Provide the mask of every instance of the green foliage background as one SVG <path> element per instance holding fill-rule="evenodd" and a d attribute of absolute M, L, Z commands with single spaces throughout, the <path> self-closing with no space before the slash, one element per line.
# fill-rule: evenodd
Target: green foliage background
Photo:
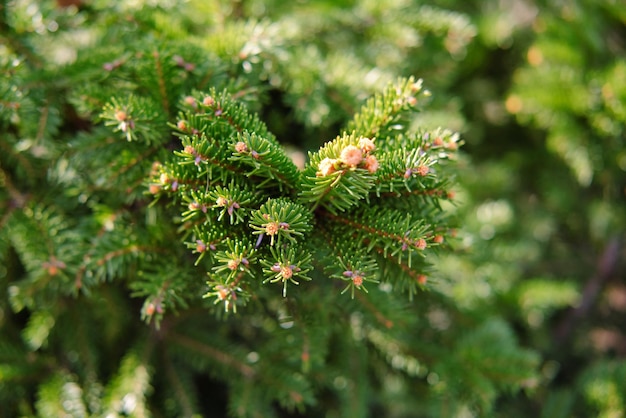
<path fill-rule="evenodd" d="M 626 181 L 626 9 L 617 1 L 321 1 L 5 1 L 0 2 L 0 206 L 0 416 L 216 416 L 559 417 L 626 416 L 626 299 L 624 238 Z M 405 295 L 368 283 L 369 293 L 354 298 L 322 288 L 296 300 L 304 309 L 294 310 L 277 294 L 267 305 L 242 307 L 236 315 L 227 315 L 204 298 L 206 280 L 181 242 L 180 213 L 147 194 L 153 161 L 170 159 L 174 150 L 159 142 L 170 136 L 185 96 L 212 89 L 232 91 L 289 150 L 309 151 L 334 138 L 367 99 L 401 77 L 422 77 L 433 98 L 411 124 L 431 131 L 440 126 L 460 132 L 464 143 L 458 162 L 454 204 L 444 208 L 456 220 L 457 234 L 449 249 L 435 254 L 427 286 L 410 301 Z M 128 142 L 114 112 L 120 105 L 133 109 L 137 128 Z M 165 312 L 149 316 L 147 308 L 165 300 Z M 163 282 L 181 284 L 163 289 Z"/>

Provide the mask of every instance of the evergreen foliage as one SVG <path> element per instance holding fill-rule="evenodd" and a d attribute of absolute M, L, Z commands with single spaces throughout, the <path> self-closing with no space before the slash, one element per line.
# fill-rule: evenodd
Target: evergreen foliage
<path fill-rule="evenodd" d="M 626 415 L 626 387 L 623 283 L 624 167 L 626 14 L 615 3 L 582 0 L 565 4 L 513 2 L 509 10 L 501 2 L 335 1 L 218 1 L 0 0 L 0 340 L 0 416 L 135 416 L 331 417 L 618 416 Z"/>

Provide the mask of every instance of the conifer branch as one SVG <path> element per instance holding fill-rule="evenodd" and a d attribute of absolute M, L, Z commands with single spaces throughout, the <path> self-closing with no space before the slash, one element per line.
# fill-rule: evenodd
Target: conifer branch
<path fill-rule="evenodd" d="M 609 231 L 624 229 L 623 193 L 626 67 L 623 57 L 623 10 L 612 2 L 578 2 L 572 7 L 517 1 L 512 11 L 487 3 L 488 12 L 473 16 L 405 1 L 322 1 L 283 7 L 280 1 L 174 1 L 0 0 L 0 107 L 0 336 L 0 414 L 8 416 L 134 416 L 227 415 L 232 417 L 414 415 L 416 410 L 441 416 L 526 416 L 541 409 L 544 415 L 626 415 L 626 367 L 616 359 L 624 352 L 620 313 L 624 305 L 620 284 L 605 289 L 606 302 L 595 318 L 585 316 L 618 266 L 621 244 Z M 606 248 L 596 272 L 582 288 L 575 261 L 583 242 Z M 469 132 L 475 159 L 456 154 L 463 142 L 457 133 L 436 127 L 439 123 Z M 422 74 L 438 94 L 435 102 L 417 77 L 395 78 L 398 74 Z M 462 221 L 461 250 L 454 255 L 453 228 L 456 218 Z M 500 66 L 495 78 L 492 63 L 504 51 L 515 65 Z M 576 346 L 573 369 L 571 350 L 557 350 L 559 335 Z M 529 45 L 506 47 L 523 32 Z M 585 315 L 579 342 L 572 325 Z M 456 187 L 456 160 L 461 160 L 461 185 Z M 481 46 L 467 48 L 479 28 Z M 574 306 L 558 327 L 559 312 Z M 546 345 L 546 328 L 553 331 L 552 347 Z M 463 201 L 455 202 L 455 189 L 463 192 Z"/>
<path fill-rule="evenodd" d="M 394 326 L 394 322 L 390 319 L 385 316 L 372 302 L 363 295 L 361 293 L 357 293 L 356 296 L 357 300 L 368 310 L 373 314 L 381 325 L 388 329 L 392 328 Z"/>
<path fill-rule="evenodd" d="M 245 377 L 251 379 L 256 376 L 257 372 L 254 368 L 247 365 L 232 355 L 218 349 L 207 344 L 183 335 L 171 331 L 167 334 L 169 340 L 193 351 L 197 352 L 202 355 L 214 359 L 217 363 L 231 367 Z"/>
<path fill-rule="evenodd" d="M 21 153 L 15 152 L 13 148 L 10 146 L 8 141 L 0 141 L 0 146 L 3 152 L 7 155 L 11 155 L 12 158 L 16 159 L 19 166 L 25 169 L 26 173 L 28 177 L 33 179 L 38 177 L 35 169 L 32 162 Z M 7 177 L 7 172 L 3 170 L 4 172 L 3 176 Z M 1 166 L 0 170 L 2 170 Z"/>
<path fill-rule="evenodd" d="M 161 104 L 166 115 L 170 115 L 170 108 L 166 86 L 165 76 L 163 72 L 162 64 L 160 59 L 161 57 L 158 51 L 156 50 L 152 52 L 152 57 L 154 58 L 155 72 L 159 88 L 159 91 L 161 99 Z"/>
<path fill-rule="evenodd" d="M 386 254 L 382 248 L 375 248 L 376 252 L 381 256 L 388 261 L 387 266 L 394 266 L 399 268 L 403 275 L 407 276 L 410 280 L 399 280 L 398 283 L 400 288 L 407 289 L 409 296 L 409 300 L 412 301 L 415 294 L 417 294 L 418 289 L 424 288 L 428 280 L 428 277 L 424 271 L 417 270 L 415 267 L 411 266 L 410 259 L 409 257 L 409 263 L 405 263 L 403 259 L 398 257 L 393 257 L 392 254 Z"/>
<path fill-rule="evenodd" d="M 43 103 L 40 109 L 40 116 L 36 136 L 35 134 L 35 139 L 39 142 L 43 140 L 45 133 L 48 120 L 49 112 L 49 104 Z"/>
<path fill-rule="evenodd" d="M 165 348 L 163 351 L 162 361 L 165 367 L 165 371 L 173 387 L 173 391 L 176 395 L 177 400 L 180 402 L 183 415 L 187 417 L 193 416 L 195 408 L 193 406 L 189 394 L 183 386 L 178 372 L 174 366 Z"/>
<path fill-rule="evenodd" d="M 230 159 L 241 163 L 246 166 L 252 168 L 247 173 L 248 176 L 253 176 L 261 178 L 265 178 L 265 180 L 258 183 L 257 187 L 263 187 L 266 185 L 277 186 L 281 192 L 283 188 L 290 192 L 295 191 L 295 184 L 298 177 L 298 173 L 297 169 L 293 163 L 286 155 L 281 147 L 276 147 L 273 141 L 260 137 L 254 133 L 245 131 L 237 135 L 237 142 L 234 146 L 234 153 Z"/>
<path fill-rule="evenodd" d="M 26 206 L 28 200 L 28 196 L 21 193 L 15 186 L 8 173 L 0 166 L 0 182 L 8 192 L 11 199 L 7 206 L 6 210 L 0 220 L 0 227 L 4 227 L 11 213 L 16 209 L 20 209 Z"/>
<path fill-rule="evenodd" d="M 384 92 L 376 95 L 368 100 L 362 107 L 360 111 L 354 115 L 350 123 L 347 125 L 346 132 L 355 132 L 359 135 L 369 138 L 382 137 L 388 135 L 390 129 L 394 124 L 393 130 L 403 125 L 402 120 L 403 114 L 412 110 L 419 102 L 418 98 L 420 94 L 425 97 L 430 97 L 430 92 L 426 91 L 422 91 L 422 80 L 415 80 L 412 76 L 410 78 L 398 81 L 397 83 L 388 85 Z"/>
<path fill-rule="evenodd" d="M 10 24 L 7 19 L 8 8 L 7 1 L 3 0 L 0 4 L 0 38 L 6 40 L 6 44 L 18 55 L 26 57 L 25 64 L 35 69 L 40 69 L 43 65 L 42 59 L 36 54 L 31 46 L 25 41 L 24 36 L 20 36 Z"/>

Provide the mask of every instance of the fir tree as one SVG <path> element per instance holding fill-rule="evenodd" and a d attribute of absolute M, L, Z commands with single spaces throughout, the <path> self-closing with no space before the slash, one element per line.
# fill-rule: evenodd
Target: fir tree
<path fill-rule="evenodd" d="M 298 2 L 139 2 L 21 0 L 0 2 L 0 148 L 0 291 L 0 415 L 5 416 L 417 416 L 521 416 L 545 407 L 544 417 L 581 407 L 614 416 L 624 412 L 624 366 L 612 359 L 586 364 L 573 384 L 550 389 L 555 367 L 541 320 L 578 302 L 580 293 L 571 281 L 557 282 L 537 275 L 526 281 L 522 270 L 539 271 L 537 251 L 563 257 L 536 239 L 548 221 L 541 212 L 531 212 L 514 227 L 514 202 L 530 195 L 511 180 L 522 167 L 507 153 L 500 162 L 471 160 L 457 148 L 467 139 L 475 156 L 490 155 L 473 142 L 492 116 L 472 115 L 471 126 L 460 112 L 503 88 L 474 89 L 485 80 L 464 80 L 488 53 L 468 43 L 490 41 L 489 8 L 473 22 L 466 14 L 410 1 Z M 549 18 L 548 33 L 529 49 L 529 66 L 522 66 L 502 109 L 551 133 L 549 147 L 583 186 L 591 183 L 594 159 L 562 134 L 574 121 L 605 140 L 619 141 L 624 119 L 618 99 L 624 60 L 605 65 L 606 56 L 599 54 L 599 69 L 569 87 L 572 99 L 596 76 L 608 81 L 580 110 L 535 93 L 533 79 L 555 68 L 530 59 L 559 40 L 559 26 Z M 619 177 L 621 160 L 610 152 L 600 152 L 610 178 Z M 528 166 L 555 161 L 539 151 Z M 507 38 L 497 35 L 496 45 L 506 45 Z"/>

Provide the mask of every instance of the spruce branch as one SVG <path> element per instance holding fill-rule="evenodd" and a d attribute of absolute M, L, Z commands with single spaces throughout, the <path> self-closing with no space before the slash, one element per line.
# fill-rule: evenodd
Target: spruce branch
<path fill-rule="evenodd" d="M 374 183 L 373 173 L 378 169 L 378 162 L 372 152 L 375 148 L 370 138 L 360 137 L 354 134 L 340 136 L 327 143 L 316 153 L 309 155 L 309 161 L 302 174 L 300 200 L 306 203 L 312 203 L 312 211 L 320 205 L 333 213 L 346 210 L 355 205 L 367 196 Z"/>
<path fill-rule="evenodd" d="M 193 227 L 193 240 L 185 243 L 188 249 L 192 249 L 194 253 L 199 254 L 194 265 L 198 265 L 206 256 L 208 261 L 207 263 L 209 266 L 213 266 L 214 259 L 213 254 L 219 244 L 229 237 L 228 233 L 225 231 L 219 225 L 213 224 L 209 224 L 208 226 L 206 222 L 201 225 L 197 225 Z"/>
<path fill-rule="evenodd" d="M 235 370 L 248 379 L 254 378 L 257 372 L 254 368 L 246 364 L 244 361 L 237 358 L 232 354 L 195 339 L 179 333 L 172 332 L 168 333 L 168 337 L 172 342 L 201 355 L 215 360 L 215 363 L 223 367 L 225 366 L 231 370 Z"/>
<path fill-rule="evenodd" d="M 149 417 L 149 410 L 146 397 L 150 392 L 150 378 L 151 372 L 148 362 L 148 355 L 152 348 L 149 344 L 140 352 L 131 351 L 125 355 L 116 374 L 106 387 L 103 399 L 103 415 L 123 415 L 132 414 L 138 417 Z"/>
<path fill-rule="evenodd" d="M 7 192 L 10 199 L 6 204 L 6 210 L 0 219 L 0 227 L 4 227 L 8 220 L 11 214 L 15 209 L 22 208 L 26 205 L 28 196 L 23 194 L 15 187 L 11 178 L 9 174 L 0 166 L 0 183 Z"/>
<path fill-rule="evenodd" d="M 182 141 L 184 147 L 182 151 L 175 151 L 175 154 L 182 158 L 178 162 L 179 166 L 196 165 L 196 170 L 191 170 L 191 167 L 177 167 L 169 165 L 167 170 L 162 170 L 160 174 L 166 173 L 175 174 L 176 177 L 193 178 L 199 178 L 201 175 L 206 174 L 206 180 L 225 182 L 235 179 L 232 174 L 238 171 L 238 167 L 226 159 L 231 155 L 231 151 L 226 147 L 218 143 L 213 139 L 215 135 L 220 135 L 220 133 L 215 132 L 201 133 L 200 136 L 184 137 Z"/>
<path fill-rule="evenodd" d="M 352 238 L 349 231 L 339 231 L 335 225 L 327 225 L 319 231 L 323 237 L 323 244 L 327 250 L 323 255 L 324 271 L 332 278 L 348 282 L 341 292 L 342 294 L 350 290 L 351 298 L 354 299 L 355 290 L 363 291 L 368 294 L 365 282 L 379 283 L 379 270 L 378 263 L 359 241 L 351 239 L 347 244 L 342 238 L 345 236 Z"/>
<path fill-rule="evenodd" d="M 338 257 L 338 262 L 342 269 L 341 275 L 334 274 L 330 277 L 346 281 L 349 283 L 342 291 L 342 294 L 350 289 L 351 298 L 354 299 L 355 289 L 364 291 L 365 293 L 369 293 L 364 283 L 367 282 L 378 283 L 378 265 L 374 260 L 365 256 L 355 257 L 352 253 L 348 256 Z"/>
<path fill-rule="evenodd" d="M 234 98 L 232 94 L 225 90 L 219 93 L 213 87 L 208 93 L 196 92 L 191 95 L 183 97 L 179 105 L 181 110 L 177 127 L 180 131 L 195 134 L 201 133 L 207 126 L 216 125 L 227 128 L 232 136 L 245 131 L 252 132 L 259 136 L 264 138 L 277 145 L 276 139 L 268 130 L 266 126 L 256 114 L 251 114 L 243 102 Z M 229 141 L 230 137 L 219 139 Z M 238 96 L 244 94 L 239 91 Z"/>
<path fill-rule="evenodd" d="M 360 136 L 371 138 L 384 138 L 406 128 L 409 121 L 407 117 L 421 102 L 425 98 L 430 97 L 430 92 L 422 87 L 422 80 L 416 80 L 412 77 L 388 85 L 384 92 L 375 95 L 364 104 L 359 112 L 354 115 L 352 119 L 347 125 L 345 132 L 354 132 Z"/>
<path fill-rule="evenodd" d="M 224 303 L 224 312 L 228 313 L 232 310 L 233 313 L 237 313 L 237 306 L 246 304 L 252 295 L 239 285 L 244 277 L 244 272 L 237 272 L 235 279 L 229 282 L 219 276 L 209 274 L 209 280 L 206 282 L 209 289 L 203 296 L 203 298 L 214 298 L 214 306 L 220 303 Z"/>
<path fill-rule="evenodd" d="M 88 407 L 85 402 L 84 393 L 80 384 L 75 377 L 67 370 L 60 370 L 41 385 L 38 391 L 37 401 L 35 405 L 37 412 L 40 416 L 63 416 L 67 415 L 74 416 L 88 416 Z"/>
<path fill-rule="evenodd" d="M 296 280 L 313 280 L 306 274 L 313 269 L 311 263 L 312 255 L 308 252 L 301 250 L 297 250 L 292 247 L 279 247 L 279 249 L 273 246 L 270 250 L 271 256 L 260 261 L 264 268 L 263 273 L 267 277 L 262 283 L 270 282 L 268 283 L 283 282 L 283 297 L 286 297 L 288 282 L 297 285 L 301 284 Z"/>
<path fill-rule="evenodd" d="M 385 257 L 388 253 L 397 257 L 401 260 L 404 253 L 409 253 L 409 267 L 412 254 L 421 254 L 428 246 L 427 238 L 430 227 L 420 218 L 416 219 L 412 214 L 386 209 L 363 211 L 346 218 L 328 213 L 328 218 L 335 223 L 346 227 L 344 231 L 350 231 L 353 238 L 364 245 L 368 250 L 380 249 Z"/>
<path fill-rule="evenodd" d="M 168 98 L 168 94 L 166 88 L 166 74 L 164 73 L 163 64 L 160 60 L 161 56 L 158 51 L 154 50 L 151 56 L 154 58 L 155 72 L 149 72 L 154 74 L 157 80 L 158 86 L 158 91 L 161 99 L 161 103 L 163 110 L 165 114 L 170 114 L 170 106 Z M 178 65 L 178 62 L 175 63 Z"/>
<path fill-rule="evenodd" d="M 100 117 L 104 122 L 105 126 L 112 126 L 115 132 L 121 132 L 123 136 L 128 142 L 140 140 L 147 145 L 152 145 L 159 141 L 163 142 L 167 137 L 163 129 L 166 121 L 162 117 L 163 113 L 159 111 L 157 104 L 147 97 L 139 97 L 132 95 L 125 98 L 119 98 L 113 97 L 110 102 L 105 105 Z"/>
<path fill-rule="evenodd" d="M 242 272 L 254 277 L 254 273 L 252 269 L 256 256 L 256 250 L 253 244 L 244 239 L 238 240 L 226 239 L 225 245 L 227 249 L 217 251 L 215 255 L 216 264 L 213 268 L 215 275 L 222 278 L 224 284 L 234 281 L 237 276 Z"/>
<path fill-rule="evenodd" d="M 541 177 L 560 172 L 549 160 L 525 167 L 523 159 L 485 159 L 496 171 L 478 179 L 483 161 L 464 178 L 464 202 L 453 210 L 459 134 L 432 127 L 439 123 L 467 128 L 459 110 L 472 103 L 489 105 L 473 119 L 470 127 L 498 125 L 499 132 L 529 121 L 550 132 L 549 141 L 576 171 L 591 176 L 584 195 L 604 197 L 590 207 L 591 228 L 579 225 L 585 211 L 563 218 L 565 227 L 591 232 L 597 244 L 621 218 L 612 205 L 621 189 L 610 184 L 623 173 L 622 155 L 601 149 L 601 140 L 589 147 L 573 125 L 618 142 L 623 120 L 624 60 L 608 60 L 621 52 L 613 21 L 606 28 L 613 42 L 585 45 L 598 70 L 575 80 L 570 103 L 532 84 L 548 67 L 548 82 L 559 81 L 559 68 L 578 75 L 575 64 L 553 65 L 560 60 L 579 57 L 564 41 L 589 39 L 568 30 L 528 51 L 528 70 L 505 79 L 520 87 L 509 100 L 497 100 L 501 87 L 489 69 L 480 80 L 458 78 L 480 68 L 481 48 L 464 49 L 475 31 L 467 16 L 428 6 L 406 7 L 407 2 L 356 1 L 337 9 L 329 2 L 308 2 L 302 7 L 273 7 L 281 2 L 190 2 L 120 1 L 108 8 L 105 0 L 0 1 L 0 79 L 0 294 L 0 411 L 6 416 L 174 416 L 198 414 L 240 417 L 414 415 L 417 409 L 436 416 L 523 414 L 539 405 L 563 415 L 581 410 L 615 415 L 623 410 L 624 369 L 615 362 L 599 362 L 570 386 L 549 393 L 550 362 L 537 374 L 540 359 L 513 338 L 523 328 L 524 344 L 546 340 L 533 314 L 547 320 L 552 308 L 574 303 L 577 293 L 574 282 L 565 278 L 567 295 L 554 298 L 554 286 L 541 286 L 540 301 L 526 302 L 536 294 L 514 283 L 534 269 L 532 263 L 561 254 L 574 240 L 554 240 L 553 216 L 531 211 L 528 224 L 508 220 L 516 200 L 541 208 L 541 196 L 549 196 L 551 208 L 570 201 L 562 179 Z M 540 199 L 503 198 L 486 213 L 474 209 L 472 195 L 519 189 L 514 169 L 534 173 L 522 182 Z M 479 233 L 471 260 L 438 256 L 454 246 L 454 212 Z M 569 13 L 589 35 L 593 26 L 622 15 L 606 5 L 600 15 Z M 419 79 L 394 77 L 417 72 L 429 78 L 443 99 L 428 110 L 429 94 Z M 507 304 L 515 329 L 487 301 Z M 549 16 L 541 12 L 542 34 L 555 30 Z M 479 17 L 480 27 L 492 27 L 496 12 Z M 507 237 L 489 241 L 487 226 Z M 519 230 L 534 237 L 506 242 Z M 605 314 L 617 305 L 609 291 Z M 540 387 L 517 397 L 516 390 Z M 522 15 L 536 17 L 534 7 Z M 519 407 L 532 396 L 531 407 Z M 470 97 L 477 87 L 485 94 Z"/>
<path fill-rule="evenodd" d="M 191 292 L 198 292 L 201 286 L 197 284 L 196 272 L 184 265 L 172 267 L 167 265 L 164 261 L 147 257 L 149 262 L 138 271 L 136 280 L 129 283 L 129 288 L 132 292 L 131 296 L 145 298 L 141 311 L 141 319 L 148 323 L 153 323 L 157 331 L 166 313 L 175 314 L 189 308 L 189 302 L 185 295 Z M 166 269 L 166 274 L 160 274 Z"/>
<path fill-rule="evenodd" d="M 393 256 L 390 254 L 384 254 L 383 249 L 377 248 L 376 251 L 382 261 L 381 264 L 381 275 L 385 277 L 396 277 L 400 279 L 395 282 L 396 287 L 401 290 L 408 293 L 411 302 L 420 289 L 421 290 L 425 289 L 428 279 L 427 272 L 432 268 L 424 262 L 417 266 L 410 266 L 407 261 Z"/>
<path fill-rule="evenodd" d="M 287 156 L 283 147 L 276 144 L 275 141 L 263 138 L 254 133 L 244 132 L 237 134 L 237 141 L 234 145 L 234 151 L 231 160 L 248 167 L 247 175 L 265 179 L 258 183 L 256 187 L 278 187 L 280 192 L 287 191 L 293 191 L 298 177 L 298 172 L 297 168 L 290 158 Z"/>
<path fill-rule="evenodd" d="M 0 150 L 2 150 L 5 155 L 9 156 L 17 162 L 20 169 L 24 171 L 26 181 L 32 181 L 40 177 L 40 175 L 36 169 L 37 162 L 27 154 L 23 152 L 19 152 L 15 149 L 16 141 L 7 134 L 5 138 L 7 140 L 0 141 Z M 3 177 L 5 179 L 10 180 L 7 176 L 8 171 L 4 170 Z"/>
<path fill-rule="evenodd" d="M 422 275 L 413 274 L 413 255 L 423 256 L 427 246 L 437 246 L 441 237 L 435 231 L 447 224 L 437 200 L 446 194 L 438 188 L 449 182 L 444 163 L 456 149 L 458 138 L 449 131 L 409 133 L 410 115 L 416 111 L 416 94 L 421 93 L 421 83 L 409 78 L 392 85 L 366 103 L 348 126 L 354 130 L 337 137 L 309 155 L 309 163 L 300 172 L 264 124 L 229 92 L 196 92 L 181 99 L 179 119 L 173 127 L 182 144 L 171 159 L 157 165 L 151 177 L 150 191 L 157 196 L 166 193 L 183 205 L 181 220 L 191 234 L 185 245 L 195 253 L 197 267 L 203 259 L 209 274 L 207 298 L 223 303 L 227 312 L 245 303 L 254 294 L 255 278 L 264 277 L 263 283 L 281 282 L 285 297 L 288 283 L 299 284 L 299 279 L 309 280 L 313 251 L 308 239 L 314 227 L 327 236 L 335 255 L 330 256 L 331 277 L 347 282 L 343 292 L 367 291 L 365 282 L 378 283 L 378 263 L 389 264 L 389 256 L 396 258 L 396 270 L 423 285 Z M 353 254 L 340 250 L 347 238 L 351 240 Z M 408 286 L 410 298 L 417 286 Z M 419 261 L 419 269 L 424 269 L 427 263 Z M 409 207 L 413 213 L 402 210 Z"/>
<path fill-rule="evenodd" d="M 291 202 L 286 199 L 270 199 L 257 210 L 253 212 L 250 221 L 250 227 L 254 230 L 253 234 L 259 235 L 260 241 L 266 234 L 270 239 L 270 246 L 279 246 L 286 241 L 292 244 L 296 243 L 296 237 L 302 238 L 304 234 L 312 229 L 311 220 L 311 215 L 306 208 L 296 203 Z"/>

